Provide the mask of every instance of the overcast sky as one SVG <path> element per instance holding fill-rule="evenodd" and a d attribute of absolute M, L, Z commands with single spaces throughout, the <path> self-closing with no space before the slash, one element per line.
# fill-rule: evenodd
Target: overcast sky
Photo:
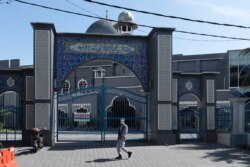
<path fill-rule="evenodd" d="M 40 8 L 22 4 L 14 1 L 9 4 L 0 4 L 0 60 L 11 59 L 21 59 L 21 65 L 29 65 L 33 64 L 33 31 L 30 22 L 48 22 L 54 24 L 57 32 L 65 32 L 84 33 L 86 30 L 96 19 L 89 18 Z M 169 15 L 216 22 L 241 25 L 250 27 L 250 0 L 162 0 L 95 0 L 101 2 L 158 13 Z M 186 55 L 199 54 L 222 53 L 229 50 L 242 49 L 250 47 L 250 41 L 232 40 L 208 37 L 191 35 L 173 32 L 173 53 Z M 156 27 L 170 27 L 180 31 L 186 31 L 244 38 L 250 38 L 250 29 L 244 29 L 189 22 L 175 19 L 164 18 L 132 12 L 135 18 L 135 22 L 139 24 L 144 24 Z M 117 20 L 118 16 L 123 10 L 98 5 L 79 0 L 22 0 L 47 6 L 96 16 L 105 17 L 107 9 L 108 11 L 108 18 Z M 135 32 L 136 35 L 147 35 L 152 29 L 140 27 Z M 8 0 L 2 0 L 3 3 Z"/>

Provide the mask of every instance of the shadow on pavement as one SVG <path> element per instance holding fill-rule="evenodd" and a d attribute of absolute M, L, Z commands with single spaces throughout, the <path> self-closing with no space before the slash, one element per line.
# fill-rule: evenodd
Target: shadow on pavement
<path fill-rule="evenodd" d="M 22 148 L 24 149 L 20 148 L 17 150 L 16 149 L 15 156 L 19 156 L 24 155 L 33 154 L 34 152 L 32 148 Z"/>
<path fill-rule="evenodd" d="M 92 161 L 86 161 L 86 163 L 103 163 L 113 161 L 115 161 L 115 159 L 105 158 L 99 158 L 101 159 L 96 159 Z"/>
<path fill-rule="evenodd" d="M 235 161 L 236 161 L 242 164 L 247 165 L 247 167 L 250 167 L 250 151 L 248 150 L 241 149 L 237 148 L 228 147 L 217 144 L 211 144 L 202 143 L 198 144 L 191 144 L 181 145 L 174 149 L 189 150 L 207 150 L 207 152 L 205 152 L 206 155 L 200 158 L 208 158 L 215 162 L 224 161 L 228 163 L 229 164 L 234 162 Z"/>

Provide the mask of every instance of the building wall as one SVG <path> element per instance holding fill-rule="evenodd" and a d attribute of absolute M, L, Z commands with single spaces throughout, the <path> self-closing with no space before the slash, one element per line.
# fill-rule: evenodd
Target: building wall
<path fill-rule="evenodd" d="M 193 74 L 212 72 L 218 72 L 218 73 L 215 78 L 216 80 L 215 85 L 216 89 L 228 89 L 229 85 L 228 84 L 228 54 L 226 53 L 223 53 L 219 54 L 214 54 L 194 55 L 186 55 L 188 56 L 180 55 L 174 55 L 173 58 L 173 71 L 185 73 L 195 73 Z"/>
<path fill-rule="evenodd" d="M 138 78 L 134 75 L 132 71 L 124 66 L 119 64 L 116 64 L 114 68 L 112 61 L 108 65 L 105 61 L 102 63 L 99 61 L 94 61 L 96 62 L 91 62 L 91 64 L 87 63 L 86 65 L 83 65 L 71 72 L 69 76 L 65 79 L 70 82 L 70 92 L 72 92 L 78 89 L 78 82 L 82 79 L 86 80 L 88 87 L 99 86 L 102 84 L 113 87 L 121 88 L 125 88 L 132 91 L 136 90 L 138 91 L 143 90 L 141 83 Z M 101 67 L 104 71 L 105 69 L 105 76 L 103 77 L 95 77 L 94 72 L 94 71 L 98 69 L 98 67 Z"/>
<path fill-rule="evenodd" d="M 174 110 L 176 118 L 178 107 L 178 98 L 172 95 L 172 70 L 177 76 L 174 82 L 177 96 L 178 88 L 176 88 L 181 78 L 183 73 L 193 76 L 198 77 L 201 83 L 200 89 L 201 93 L 200 98 L 202 102 L 203 112 L 202 116 L 203 121 L 202 126 L 204 130 L 214 130 L 213 119 L 209 120 L 208 116 L 214 115 L 214 111 L 212 108 L 216 106 L 216 101 L 227 101 L 229 97 L 229 93 L 225 91 L 215 91 L 229 88 L 228 57 L 228 53 L 215 54 L 193 55 L 188 56 L 176 55 L 172 57 L 172 43 L 171 38 L 172 29 L 156 29 L 147 37 L 125 37 L 94 35 L 78 34 L 56 34 L 50 24 L 45 26 L 34 24 L 35 53 L 35 76 L 32 72 L 24 75 L 19 75 L 26 81 L 23 86 L 25 93 L 21 94 L 22 100 L 20 103 L 25 106 L 25 126 L 26 130 L 36 126 L 42 128 L 46 127 L 52 135 L 51 129 L 54 128 L 52 123 L 55 111 L 53 113 L 53 98 L 54 86 L 59 86 L 57 89 L 60 89 L 60 83 L 67 79 L 70 83 L 71 92 L 77 89 L 77 84 L 80 79 L 85 79 L 89 86 L 95 86 L 103 84 L 111 86 L 129 88 L 138 91 L 144 88 L 150 95 L 149 121 L 150 125 L 149 131 L 152 139 L 157 143 L 165 143 L 172 144 L 176 142 L 176 137 L 173 132 L 172 115 Z M 114 47 L 117 43 L 128 46 L 134 46 L 138 50 L 130 54 L 122 54 L 110 51 L 110 53 L 100 53 L 91 55 L 85 51 L 77 50 L 69 50 L 70 43 L 79 44 L 79 41 L 84 43 L 93 42 L 98 45 L 100 40 L 112 44 Z M 6 61 L 0 61 L 1 69 L 6 68 L 17 69 L 17 60 L 10 63 Z M 100 78 L 94 78 L 94 71 L 101 66 L 106 72 L 105 76 Z M 228 135 L 224 134 L 219 134 L 218 139 L 219 143 L 228 143 Z M 0 105 L 7 99 L 0 95 Z M 214 93 L 209 92 L 212 84 Z M 104 60 L 102 61 L 89 61 L 93 59 Z M 15 102 L 16 98 L 8 96 Z M 68 48 L 63 50 L 66 43 Z M 94 56 L 89 60 L 88 55 Z M 135 58 L 130 60 L 129 56 Z M 175 127 L 179 127 L 176 122 Z M 54 73 L 54 67 L 57 71 Z M 67 57 L 71 57 L 70 61 Z M 56 57 L 56 62 L 53 61 Z M 172 68 L 168 69 L 169 68 L 172 64 Z M 53 82 L 56 78 L 56 83 Z M 107 59 L 112 61 L 106 61 Z M 80 103 L 80 101 L 75 102 Z"/>

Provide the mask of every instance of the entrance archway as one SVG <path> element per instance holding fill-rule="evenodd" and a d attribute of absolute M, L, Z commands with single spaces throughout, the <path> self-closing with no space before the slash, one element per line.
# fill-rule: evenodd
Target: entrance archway
<path fill-rule="evenodd" d="M 119 126 L 120 122 L 119 118 L 124 118 L 126 119 L 126 123 L 129 127 L 130 128 L 135 128 L 135 115 L 136 109 L 135 107 L 130 105 L 128 99 L 127 99 L 123 97 L 116 97 L 113 102 L 112 106 L 107 109 L 107 117 L 108 121 L 107 124 L 107 128 L 116 128 Z"/>
<path fill-rule="evenodd" d="M 196 95 L 189 93 L 182 95 L 179 99 L 179 125 L 180 139 L 182 140 L 199 139 L 200 137 L 201 119 L 201 104 L 200 100 Z"/>
<path fill-rule="evenodd" d="M 22 139 L 22 111 L 20 105 L 20 96 L 18 92 L 12 91 L 7 91 L 0 94 L 0 140 L 3 141 L 21 141 Z"/>
<path fill-rule="evenodd" d="M 138 77 L 127 67 L 119 63 L 113 61 L 100 59 L 102 60 L 98 60 L 90 61 L 79 66 L 75 69 L 65 78 L 64 83 L 58 93 L 56 123 L 57 121 L 57 141 L 63 141 L 67 140 L 74 141 L 80 141 L 89 140 L 93 141 L 97 140 L 116 140 L 117 136 L 117 129 L 119 125 L 119 118 L 124 117 L 130 130 L 128 131 L 135 133 L 130 139 L 146 139 L 147 135 L 147 98 L 142 85 Z M 137 134 L 141 134 L 139 138 Z M 73 136 L 69 134 L 75 134 Z"/>

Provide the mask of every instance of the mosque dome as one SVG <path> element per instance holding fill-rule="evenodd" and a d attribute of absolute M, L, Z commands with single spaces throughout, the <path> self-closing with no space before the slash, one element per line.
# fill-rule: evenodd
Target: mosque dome
<path fill-rule="evenodd" d="M 117 32 L 115 28 L 114 27 L 114 23 L 110 21 L 106 20 L 99 20 L 95 22 L 91 25 L 89 27 L 86 32 L 86 33 L 97 34 L 117 34 Z"/>

